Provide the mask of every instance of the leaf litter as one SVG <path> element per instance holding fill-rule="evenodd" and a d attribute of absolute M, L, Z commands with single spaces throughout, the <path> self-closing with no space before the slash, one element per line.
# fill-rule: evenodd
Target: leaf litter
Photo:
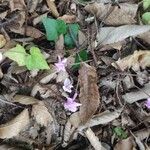
<path fill-rule="evenodd" d="M 95 1 L 89 0 L 59 1 L 51 0 L 2 0 L 0 3 L 0 105 L 0 149 L 26 149 L 31 150 L 68 149 L 84 149 L 107 150 L 112 149 L 117 150 L 150 149 L 150 46 L 150 14 L 149 16 L 150 4 L 148 0 L 120 0 L 116 1 L 112 0 L 99 0 Z"/>

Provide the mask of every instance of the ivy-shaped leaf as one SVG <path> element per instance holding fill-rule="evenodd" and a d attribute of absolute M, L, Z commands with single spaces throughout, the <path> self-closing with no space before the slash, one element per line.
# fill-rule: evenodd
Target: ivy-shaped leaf
<path fill-rule="evenodd" d="M 4 55 L 5 56 L 14 61 L 20 66 L 26 66 L 29 70 L 40 69 L 50 69 L 46 61 L 39 48 L 35 47 L 31 47 L 30 50 L 30 54 L 26 53 L 26 52 L 23 46 L 22 46 L 18 44 L 17 43 L 16 47 L 13 48 L 5 52 Z"/>
<path fill-rule="evenodd" d="M 113 129 L 114 133 L 118 136 L 118 138 L 122 139 L 126 139 L 128 135 L 127 134 L 121 127 L 116 127 Z"/>
<path fill-rule="evenodd" d="M 57 20 L 49 18 L 44 18 L 42 21 L 43 24 L 45 28 L 46 32 L 47 40 L 51 41 L 55 41 L 54 42 L 58 39 L 59 35 L 67 33 L 66 32 L 67 27 L 64 21 L 62 20 L 57 19 L 59 20 Z"/>
<path fill-rule="evenodd" d="M 44 58 L 44 57 L 41 53 L 39 48 L 35 47 L 31 47 L 30 50 L 30 54 L 32 55 L 27 56 L 26 61 L 26 66 L 29 70 L 40 69 L 49 69 L 49 67 L 47 63 Z"/>
<path fill-rule="evenodd" d="M 83 62 L 88 60 L 88 54 L 86 50 L 84 50 L 80 51 L 77 55 L 76 53 L 75 59 L 75 63 L 72 67 L 72 69 L 79 69 L 80 67 L 80 62 L 83 61 Z"/>
<path fill-rule="evenodd" d="M 5 56 L 14 61 L 18 63 L 19 66 L 25 66 L 26 62 L 26 58 L 28 54 L 26 52 L 23 46 L 22 46 L 18 44 L 17 43 L 16 47 L 13 48 L 5 52 L 4 55 Z"/>
<path fill-rule="evenodd" d="M 142 15 L 142 19 L 145 24 L 150 25 L 150 12 L 147 12 Z"/>
<path fill-rule="evenodd" d="M 77 40 L 78 36 L 79 26 L 78 24 L 68 24 L 67 29 L 67 33 L 64 38 L 65 42 L 65 45 L 69 48 L 73 48 L 75 45 L 74 40 L 76 40 L 77 42 L 78 38 Z"/>
<path fill-rule="evenodd" d="M 143 6 L 144 10 L 145 10 L 149 8 L 150 8 L 150 0 L 143 0 Z"/>

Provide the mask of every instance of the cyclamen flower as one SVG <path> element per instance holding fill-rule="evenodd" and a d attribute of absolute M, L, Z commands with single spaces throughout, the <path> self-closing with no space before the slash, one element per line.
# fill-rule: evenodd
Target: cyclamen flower
<path fill-rule="evenodd" d="M 150 108 L 150 98 L 148 98 L 145 104 L 145 105 L 149 110 Z"/>
<path fill-rule="evenodd" d="M 72 91 L 71 88 L 73 88 L 73 86 L 69 78 L 66 78 L 64 82 L 63 89 L 65 91 L 69 93 L 73 92 Z"/>
<path fill-rule="evenodd" d="M 58 72 L 61 71 L 66 71 L 65 67 L 67 66 L 67 59 L 65 58 L 61 60 L 61 58 L 62 57 L 58 56 L 58 63 L 55 63 L 56 68 Z"/>
<path fill-rule="evenodd" d="M 72 112 L 76 112 L 77 111 L 77 107 L 81 106 L 82 104 L 75 102 L 76 96 L 77 98 L 77 93 L 74 93 L 76 94 L 72 97 L 74 98 L 67 98 L 67 102 L 64 103 L 64 107 L 67 111 L 68 110 Z"/>

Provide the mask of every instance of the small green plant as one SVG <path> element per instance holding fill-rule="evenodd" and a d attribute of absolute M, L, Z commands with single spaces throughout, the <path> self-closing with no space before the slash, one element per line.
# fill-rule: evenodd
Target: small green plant
<path fill-rule="evenodd" d="M 31 47 L 30 50 L 30 54 L 26 53 L 26 51 L 23 46 L 22 46 L 18 44 L 17 43 L 16 47 L 13 48 L 5 52 L 4 55 L 5 56 L 14 61 L 20 66 L 26 66 L 28 70 L 41 69 L 50 69 L 39 48 L 37 47 Z"/>
<path fill-rule="evenodd" d="M 121 139 L 126 139 L 128 135 L 127 134 L 121 127 L 115 127 L 113 130 L 117 137 Z"/>
<path fill-rule="evenodd" d="M 80 62 L 83 61 L 83 62 L 88 60 L 88 54 L 86 50 L 83 50 L 81 51 L 75 55 L 75 63 L 72 67 L 72 69 L 76 70 L 80 68 Z"/>
<path fill-rule="evenodd" d="M 143 0 L 143 7 L 144 13 L 142 15 L 142 20 L 144 24 L 150 25 L 150 13 L 149 8 L 150 10 L 150 0 Z"/>
<path fill-rule="evenodd" d="M 44 18 L 42 22 L 44 26 L 45 27 L 47 40 L 56 42 L 59 36 L 59 35 L 63 34 L 64 36 L 64 42 L 67 48 L 73 48 L 75 45 L 75 40 L 76 42 L 78 37 L 79 25 L 77 23 L 71 24 L 67 24 L 62 20 L 58 19 Z"/>

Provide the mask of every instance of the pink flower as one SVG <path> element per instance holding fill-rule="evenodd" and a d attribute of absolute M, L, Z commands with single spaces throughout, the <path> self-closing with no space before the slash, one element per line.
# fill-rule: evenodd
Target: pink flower
<path fill-rule="evenodd" d="M 146 107 L 150 109 L 150 98 L 148 98 L 145 104 Z"/>
<path fill-rule="evenodd" d="M 64 103 L 64 107 L 67 111 L 68 110 L 72 112 L 76 112 L 77 111 L 77 107 L 81 106 L 82 104 L 75 102 L 76 96 L 77 98 L 77 93 L 75 93 L 73 97 L 74 98 L 67 98 L 67 102 Z"/>
<path fill-rule="evenodd" d="M 61 58 L 62 57 L 58 56 L 58 63 L 55 63 L 56 68 L 58 72 L 61 71 L 66 71 L 65 67 L 67 66 L 67 59 L 65 58 L 61 60 Z"/>
<path fill-rule="evenodd" d="M 72 91 L 71 88 L 73 88 L 73 86 L 69 78 L 66 78 L 64 82 L 63 89 L 65 91 L 69 93 L 73 92 Z"/>

